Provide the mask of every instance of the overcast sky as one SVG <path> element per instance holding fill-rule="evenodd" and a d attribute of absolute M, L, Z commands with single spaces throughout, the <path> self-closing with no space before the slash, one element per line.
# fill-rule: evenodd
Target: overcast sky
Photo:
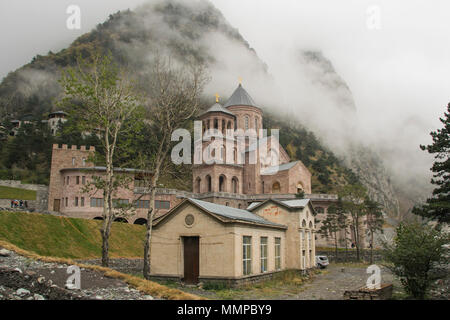
<path fill-rule="evenodd" d="M 397 140 L 403 144 L 410 144 L 408 148 L 417 148 L 417 144 L 430 142 L 428 132 L 440 126 L 438 120 L 450 98 L 450 0 L 388 0 L 384 1 L 348 0 L 316 0 L 312 1 L 290 0 L 212 0 L 232 25 L 236 27 L 278 78 L 282 76 L 284 54 L 298 48 L 320 50 L 331 60 L 337 71 L 348 84 L 354 96 L 362 125 L 367 127 L 368 137 L 375 137 L 379 141 Z M 0 77 L 28 62 L 37 54 L 46 54 L 49 50 L 56 51 L 68 46 L 76 37 L 90 30 L 98 23 L 102 22 L 112 13 L 122 9 L 133 8 L 146 0 L 35 0 L 0 0 L 0 24 L 1 46 Z M 71 3 L 81 7 L 81 30 L 66 29 L 67 8 Z"/>

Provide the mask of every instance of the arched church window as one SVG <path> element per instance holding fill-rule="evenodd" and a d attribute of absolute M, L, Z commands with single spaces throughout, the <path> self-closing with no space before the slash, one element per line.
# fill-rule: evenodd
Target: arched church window
<path fill-rule="evenodd" d="M 238 193 L 238 181 L 236 177 L 233 177 L 232 182 L 232 192 L 234 193 Z"/>
<path fill-rule="evenodd" d="M 226 124 L 225 120 L 222 120 L 222 134 L 225 135 L 226 125 Z"/>
<path fill-rule="evenodd" d="M 226 192 L 225 184 L 226 178 L 225 180 L 225 176 L 221 175 L 219 178 L 219 192 Z"/>
<path fill-rule="evenodd" d="M 201 187 L 201 179 L 199 176 L 196 181 L 196 188 L 195 192 L 200 193 Z"/>
<path fill-rule="evenodd" d="M 272 193 L 280 193 L 281 187 L 279 182 L 278 181 L 276 182 L 272 185 Z"/>
<path fill-rule="evenodd" d="M 258 130 L 258 118 L 255 117 L 255 130 Z"/>
<path fill-rule="evenodd" d="M 264 181 L 262 181 L 262 193 L 264 193 Z"/>
<path fill-rule="evenodd" d="M 302 193 L 304 189 L 303 190 L 303 186 L 301 182 L 298 182 L 297 185 L 297 193 Z"/>
<path fill-rule="evenodd" d="M 207 188 L 208 192 L 211 192 L 212 191 L 212 187 L 211 176 L 207 175 L 206 178 Z"/>
<path fill-rule="evenodd" d="M 218 129 L 218 120 L 216 117 L 214 120 L 214 129 Z"/>
<path fill-rule="evenodd" d="M 248 130 L 249 128 L 249 116 L 245 116 L 244 119 L 244 126 L 245 130 Z"/>

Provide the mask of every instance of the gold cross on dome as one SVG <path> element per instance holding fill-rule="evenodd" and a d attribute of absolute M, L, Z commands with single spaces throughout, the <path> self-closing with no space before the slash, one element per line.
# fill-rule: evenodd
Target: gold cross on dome
<path fill-rule="evenodd" d="M 238 79 L 240 84 L 242 84 L 242 79 L 243 81 L 242 77 L 239 77 Z"/>
<path fill-rule="evenodd" d="M 220 102 L 219 101 L 219 97 L 220 97 L 218 93 L 215 94 L 216 99 L 216 103 Z"/>

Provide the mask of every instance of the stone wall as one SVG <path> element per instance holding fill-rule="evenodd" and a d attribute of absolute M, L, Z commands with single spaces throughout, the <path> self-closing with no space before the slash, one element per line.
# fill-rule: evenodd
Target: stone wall
<path fill-rule="evenodd" d="M 339 262 L 357 262 L 356 255 L 356 249 L 348 249 L 347 253 L 343 250 L 339 250 L 337 260 L 335 256 L 335 251 L 321 250 L 316 251 L 316 256 L 322 255 L 327 256 L 330 263 Z M 365 261 L 370 261 L 370 249 L 364 249 L 363 252 L 360 252 L 361 259 Z M 380 250 L 375 249 L 373 253 L 373 262 L 382 261 L 382 256 Z"/>
<path fill-rule="evenodd" d="M 365 287 L 356 290 L 344 291 L 344 300 L 386 300 L 391 299 L 393 291 L 393 284 L 382 284 L 379 289 L 369 289 Z"/>
<path fill-rule="evenodd" d="M 27 209 L 31 211 L 36 211 L 37 201 L 33 200 L 26 200 L 27 202 L 27 208 L 24 207 L 24 209 Z M 0 199 L 0 208 L 10 208 L 11 206 L 11 200 L 14 200 L 12 199 Z"/>
<path fill-rule="evenodd" d="M 28 200 L 28 209 L 33 209 L 42 212 L 47 211 L 48 203 L 48 186 L 39 184 L 23 184 L 18 180 L 0 180 L 0 186 L 3 186 L 23 189 L 36 191 L 36 200 Z M 10 207 L 10 201 L 15 199 L 0 199 L 0 207 Z"/>

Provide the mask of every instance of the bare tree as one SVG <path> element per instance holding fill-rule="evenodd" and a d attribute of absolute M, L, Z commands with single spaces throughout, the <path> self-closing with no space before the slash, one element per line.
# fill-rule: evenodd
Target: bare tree
<path fill-rule="evenodd" d="M 366 198 L 365 204 L 366 214 L 366 220 L 367 230 L 370 235 L 370 262 L 372 265 L 373 261 L 374 238 L 374 234 L 377 232 L 383 233 L 383 226 L 384 222 L 383 215 L 380 205 L 376 202 Z"/>
<path fill-rule="evenodd" d="M 362 217 L 366 214 L 365 205 L 366 194 L 366 190 L 363 186 L 359 185 L 347 185 L 342 188 L 339 193 L 339 196 L 342 202 L 342 205 L 344 212 L 348 213 L 351 220 L 351 229 L 354 235 L 354 243 L 356 247 L 357 261 L 360 261 L 360 254 L 362 249 L 362 245 L 363 233 L 361 233 L 362 225 Z"/>
<path fill-rule="evenodd" d="M 88 60 L 80 58 L 76 67 L 65 70 L 60 81 L 64 91 L 64 96 L 59 102 L 75 120 L 75 126 L 82 132 L 94 133 L 99 136 L 102 148 L 102 161 L 105 165 L 105 175 L 97 176 L 90 182 L 90 186 L 99 190 L 103 190 L 103 222 L 101 230 L 102 240 L 102 266 L 109 266 L 109 241 L 112 223 L 117 214 L 124 210 L 124 208 L 114 210 L 113 195 L 119 188 L 127 186 L 128 182 L 124 175 L 116 175 L 115 169 L 118 160 L 117 153 L 120 148 L 126 149 L 126 143 L 121 143 L 120 136 L 128 133 L 136 129 L 140 120 L 139 113 L 140 103 L 133 86 L 123 70 L 119 69 L 117 65 L 113 63 L 109 55 L 103 56 L 99 54 L 95 54 Z"/>
<path fill-rule="evenodd" d="M 192 62 L 186 68 L 175 67 L 169 58 L 163 58 L 157 54 L 153 67 L 147 105 L 148 121 L 147 125 L 151 126 L 151 131 L 156 141 L 152 154 L 142 157 L 142 169 L 151 173 L 148 179 L 145 179 L 145 185 L 140 196 L 149 195 L 149 208 L 147 216 L 146 232 L 144 248 L 144 263 L 143 272 L 144 278 L 148 279 L 150 275 L 150 268 L 152 229 L 155 213 L 154 202 L 159 179 L 168 169 L 168 156 L 171 150 L 171 140 L 172 132 L 186 124 L 197 112 L 199 108 L 199 98 L 207 80 L 204 66 Z"/>
<path fill-rule="evenodd" d="M 328 208 L 327 212 L 326 217 L 322 222 L 322 224 L 319 230 L 319 234 L 328 239 L 330 238 L 334 240 L 335 250 L 335 258 L 337 262 L 338 256 L 338 245 L 339 233 L 345 226 L 345 221 L 347 218 L 344 213 L 342 206 L 339 201 L 339 204 L 332 205 Z"/>

